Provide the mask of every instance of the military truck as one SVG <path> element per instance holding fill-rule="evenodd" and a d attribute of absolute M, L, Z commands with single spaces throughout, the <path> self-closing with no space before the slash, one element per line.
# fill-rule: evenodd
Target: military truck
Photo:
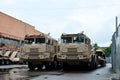
<path fill-rule="evenodd" d="M 6 50 L 6 48 L 4 44 L 0 44 L 0 65 L 6 65 L 10 64 L 9 56 L 7 56 L 5 55 L 9 52 Z"/>
<path fill-rule="evenodd" d="M 15 63 L 19 63 L 19 56 L 17 56 L 17 52 L 19 51 L 13 51 L 7 50 L 9 51 L 5 50 L 6 51 L 1 50 L 0 53 L 0 65 L 7 65 Z"/>
<path fill-rule="evenodd" d="M 41 34 L 39 35 L 30 35 L 25 37 L 25 42 L 26 42 L 21 48 L 20 60 L 24 62 L 27 62 L 28 64 L 29 69 L 31 70 L 35 70 L 37 68 L 39 70 L 41 70 L 44 65 L 46 69 L 50 69 L 55 68 L 55 66 L 57 58 L 57 54 L 56 54 L 58 49 L 57 48 L 58 43 L 57 40 L 53 39 L 53 38 L 46 34 Z"/>
<path fill-rule="evenodd" d="M 20 46 L 11 45 L 2 43 L 0 43 L 0 65 L 6 65 L 14 63 L 19 63 L 19 56 L 17 56 L 18 54 L 19 49 L 18 49 Z"/>
<path fill-rule="evenodd" d="M 19 64 L 20 62 L 19 58 L 20 52 L 18 51 L 13 51 L 10 57 L 9 58 L 11 63 L 14 64 Z"/>
<path fill-rule="evenodd" d="M 104 50 L 99 49 L 97 50 L 96 51 L 97 58 L 98 60 L 98 64 L 102 66 L 100 67 L 104 67 L 106 64 L 106 57 L 104 52 L 102 51 Z"/>
<path fill-rule="evenodd" d="M 79 33 L 77 34 L 62 34 L 61 37 L 61 43 L 59 44 L 60 50 L 58 54 L 57 52 L 57 57 L 59 65 L 62 65 L 63 69 L 65 69 L 69 67 L 69 66 L 78 65 L 78 66 L 81 65 L 81 66 L 86 65 L 90 67 L 91 69 L 95 69 L 96 68 L 98 63 L 96 53 L 95 55 L 95 50 L 96 49 L 92 48 L 90 39 L 84 34 L 83 33 Z"/>

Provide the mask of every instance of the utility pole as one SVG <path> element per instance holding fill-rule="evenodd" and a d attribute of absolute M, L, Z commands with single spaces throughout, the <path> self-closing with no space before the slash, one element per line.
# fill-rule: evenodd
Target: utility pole
<path fill-rule="evenodd" d="M 116 15 L 116 21 L 115 19 L 116 25 L 116 39 L 118 36 L 118 17 Z"/>
<path fill-rule="evenodd" d="M 117 31 L 118 23 L 118 17 L 116 15 L 116 22 L 115 20 L 116 24 L 116 29 Z"/>

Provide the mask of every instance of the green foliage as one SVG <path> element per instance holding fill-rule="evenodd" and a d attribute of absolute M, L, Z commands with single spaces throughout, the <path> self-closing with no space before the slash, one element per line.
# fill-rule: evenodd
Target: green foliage
<path fill-rule="evenodd" d="M 93 46 L 95 49 L 96 51 L 99 47 L 97 43 L 96 42 Z"/>
<path fill-rule="evenodd" d="M 109 57 L 111 53 L 111 46 L 107 47 L 107 48 L 103 50 L 107 58 L 108 57 Z"/>

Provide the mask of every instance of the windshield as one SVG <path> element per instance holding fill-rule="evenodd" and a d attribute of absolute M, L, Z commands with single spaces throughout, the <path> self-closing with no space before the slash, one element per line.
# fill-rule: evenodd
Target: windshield
<path fill-rule="evenodd" d="M 38 44 L 45 43 L 45 38 L 37 38 L 35 39 L 36 41 L 35 40 L 34 42 L 34 38 L 25 38 L 25 44 Z"/>
<path fill-rule="evenodd" d="M 45 38 L 36 38 L 36 43 L 38 44 L 45 43 Z"/>
<path fill-rule="evenodd" d="M 34 38 L 25 38 L 25 44 L 32 44 L 33 41 L 34 43 Z"/>
<path fill-rule="evenodd" d="M 61 39 L 62 43 L 72 43 L 72 37 L 62 37 Z"/>
<path fill-rule="evenodd" d="M 75 36 L 73 39 L 73 43 L 84 43 L 84 37 L 79 36 Z"/>
<path fill-rule="evenodd" d="M 62 43 L 84 43 L 84 37 L 79 36 L 75 36 L 73 37 L 62 37 L 61 40 Z"/>

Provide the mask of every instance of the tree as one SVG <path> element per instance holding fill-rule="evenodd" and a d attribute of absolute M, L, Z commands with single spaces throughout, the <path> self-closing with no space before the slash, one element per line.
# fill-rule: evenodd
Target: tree
<path fill-rule="evenodd" d="M 108 57 L 109 57 L 111 53 L 111 45 L 103 50 L 107 58 Z"/>
<path fill-rule="evenodd" d="M 97 43 L 96 43 L 94 45 L 93 43 L 93 47 L 95 48 L 96 51 L 99 47 Z"/>

